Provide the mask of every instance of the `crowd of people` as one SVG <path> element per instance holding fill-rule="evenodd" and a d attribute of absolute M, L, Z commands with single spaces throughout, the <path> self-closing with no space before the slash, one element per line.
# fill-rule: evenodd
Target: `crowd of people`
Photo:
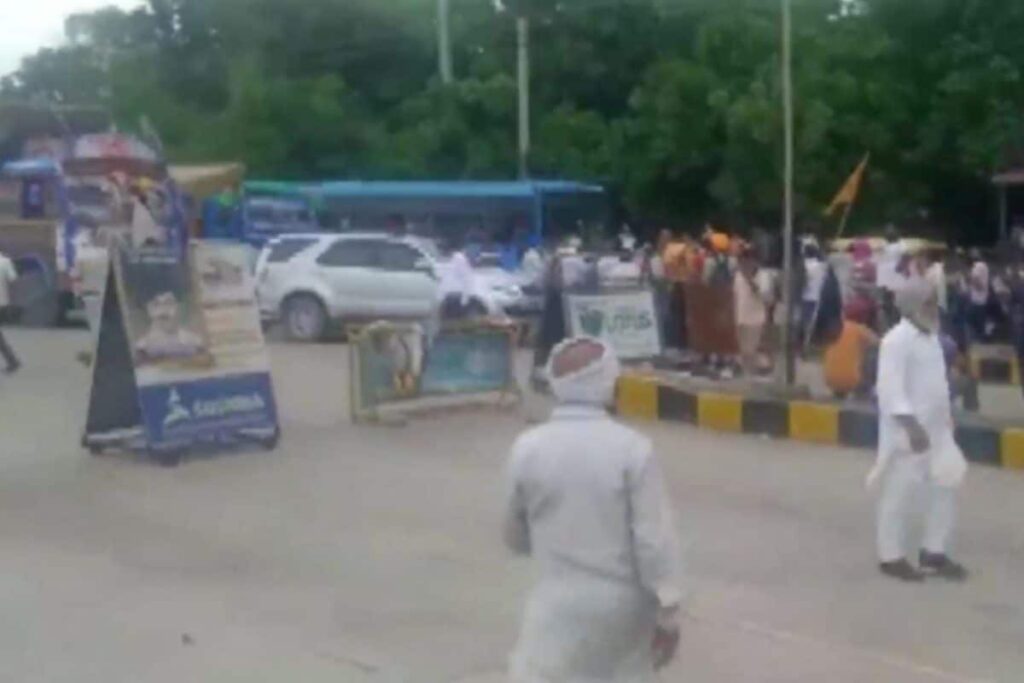
<path fill-rule="evenodd" d="M 968 359 L 971 348 L 979 344 L 1008 344 L 1024 359 L 1024 260 L 1010 256 L 999 258 L 918 240 L 904 239 L 891 227 L 883 239 L 854 239 L 835 244 L 827 254 L 814 238 L 804 238 L 794 246 L 791 328 L 795 351 L 809 357 L 821 353 L 825 384 L 836 397 L 872 398 L 875 392 L 878 344 L 881 337 L 900 320 L 895 297 L 906 286 L 920 282 L 936 291 L 941 319 L 940 337 L 953 393 L 969 411 L 978 409 L 977 390 Z M 757 232 L 748 240 L 707 227 L 699 239 L 662 230 L 647 270 L 657 297 L 666 346 L 686 351 L 700 360 L 696 367 L 719 376 L 761 377 L 771 373 L 781 355 L 782 298 L 781 243 Z"/>
<path fill-rule="evenodd" d="M 501 252 L 501 265 L 519 273 L 524 288 L 542 301 L 534 364 L 540 377 L 553 346 L 566 337 L 563 293 L 645 285 L 653 291 L 665 349 L 683 360 L 688 371 L 718 378 L 769 378 L 782 358 L 783 299 L 782 244 L 777 235 L 757 229 L 747 238 L 707 225 L 699 236 L 660 231 L 653 243 L 642 246 L 627 227 L 617 238 L 587 247 L 577 232 L 551 243 L 530 242 Z M 941 336 L 952 392 L 966 410 L 978 410 L 977 384 L 967 358 L 976 344 L 1009 343 L 1024 360 L 1024 270 L 1024 259 L 957 250 L 938 243 L 903 238 L 890 226 L 882 238 L 855 238 L 824 245 L 807 236 L 795 242 L 791 288 L 790 339 L 795 352 L 821 361 L 825 386 L 836 398 L 874 399 L 879 339 L 899 321 L 895 295 L 907 285 L 921 280 L 936 291 L 941 314 Z M 486 310 L 470 310 L 474 261 L 479 261 L 481 248 L 468 239 L 449 250 L 451 266 L 442 279 L 442 319 L 486 315 Z"/>
<path fill-rule="evenodd" d="M 978 249 L 967 252 L 938 245 L 924 244 L 912 249 L 890 229 L 881 250 L 874 250 L 866 240 L 854 241 L 843 255 L 849 275 L 844 280 L 841 325 L 823 340 L 826 345 L 826 378 L 835 394 L 854 392 L 870 396 L 875 382 L 878 338 L 897 323 L 900 317 L 895 302 L 899 293 L 907 287 L 922 285 L 935 293 L 939 312 L 938 336 L 942 347 L 952 393 L 969 410 L 978 410 L 977 383 L 971 372 L 969 358 L 972 348 L 980 344 L 1003 344 L 1011 346 L 1018 356 L 1024 356 L 1024 276 L 1019 259 L 986 257 Z M 839 366 L 852 360 L 860 365 L 847 377 L 839 377 L 846 369 Z"/>

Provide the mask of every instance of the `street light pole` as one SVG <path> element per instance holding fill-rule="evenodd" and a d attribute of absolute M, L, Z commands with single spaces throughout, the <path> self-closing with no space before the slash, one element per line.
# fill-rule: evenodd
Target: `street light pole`
<path fill-rule="evenodd" d="M 452 58 L 450 36 L 450 17 L 449 0 L 438 0 L 437 9 L 439 74 L 442 83 L 446 85 L 451 83 L 453 79 Z"/>
<path fill-rule="evenodd" d="M 783 223 L 783 309 L 784 319 L 781 336 L 784 355 L 784 384 L 791 387 L 795 380 L 795 350 L 792 337 L 792 325 L 793 289 L 792 285 L 793 265 L 793 116 L 791 59 L 791 16 L 790 0 L 782 0 L 782 89 L 784 124 L 784 192 Z"/>
<path fill-rule="evenodd" d="M 517 80 L 518 102 L 518 148 L 519 178 L 524 179 L 529 176 L 530 126 L 530 118 L 529 103 L 530 99 L 529 52 L 529 22 L 525 13 L 516 17 L 517 45 Z"/>

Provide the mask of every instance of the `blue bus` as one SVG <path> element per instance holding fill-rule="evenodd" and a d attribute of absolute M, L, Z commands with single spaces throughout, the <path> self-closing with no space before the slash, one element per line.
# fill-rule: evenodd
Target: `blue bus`
<path fill-rule="evenodd" d="M 334 181 L 301 183 L 253 181 L 244 184 L 242 198 L 226 226 L 224 220 L 207 221 L 205 232 L 208 236 L 239 239 L 260 247 L 268 238 L 291 232 L 401 231 L 443 240 L 454 237 L 487 243 L 539 243 L 542 239 L 596 227 L 607 228 L 609 212 L 605 189 L 599 185 L 567 181 Z"/>

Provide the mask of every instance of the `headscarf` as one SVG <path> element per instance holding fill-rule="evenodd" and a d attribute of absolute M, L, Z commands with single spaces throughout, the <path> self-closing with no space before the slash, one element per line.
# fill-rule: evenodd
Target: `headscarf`
<path fill-rule="evenodd" d="M 939 328 L 939 323 L 937 303 L 937 294 L 934 287 L 925 279 L 917 277 L 912 277 L 907 280 L 895 295 L 895 304 L 902 316 L 933 333 L 937 332 Z"/>
<path fill-rule="evenodd" d="M 552 391 L 559 402 L 603 406 L 610 404 L 614 397 L 615 384 L 620 373 L 620 366 L 612 348 L 600 339 L 586 336 L 577 336 L 562 341 L 552 349 L 546 369 Z M 585 345 L 596 350 L 593 354 L 587 354 L 585 350 L 575 348 Z M 582 360 L 569 358 L 566 354 L 579 353 Z"/>
<path fill-rule="evenodd" d="M 872 249 L 870 243 L 866 240 L 858 240 L 853 242 L 850 248 L 851 255 L 855 262 L 858 262 L 870 260 L 872 253 Z"/>

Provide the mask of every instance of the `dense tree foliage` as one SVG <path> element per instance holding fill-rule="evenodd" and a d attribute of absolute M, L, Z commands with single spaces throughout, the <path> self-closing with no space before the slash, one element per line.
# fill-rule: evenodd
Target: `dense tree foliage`
<path fill-rule="evenodd" d="M 599 180 L 616 189 L 634 213 L 647 219 L 693 223 L 715 216 L 734 225 L 777 225 L 781 192 L 782 131 L 779 68 L 779 2 L 768 0 L 450 0 L 456 82 L 443 86 L 436 77 L 436 0 L 149 0 L 148 7 L 127 13 L 112 8 L 67 18 L 65 46 L 36 53 L 0 85 L 0 97 L 107 105 L 126 128 L 145 116 L 160 133 L 169 155 L 176 160 L 240 159 L 254 176 L 285 178 L 506 178 L 516 173 L 515 14 L 531 17 L 534 148 L 530 164 L 535 175 Z M 863 229 L 890 221 L 941 227 L 966 240 L 986 239 L 994 223 L 994 197 L 988 177 L 1002 165 L 1024 161 L 1024 4 L 994 0 L 793 0 L 796 107 L 796 186 L 799 216 L 808 226 L 821 221 L 820 209 L 865 152 L 872 153 L 868 183 L 853 223 Z"/>

